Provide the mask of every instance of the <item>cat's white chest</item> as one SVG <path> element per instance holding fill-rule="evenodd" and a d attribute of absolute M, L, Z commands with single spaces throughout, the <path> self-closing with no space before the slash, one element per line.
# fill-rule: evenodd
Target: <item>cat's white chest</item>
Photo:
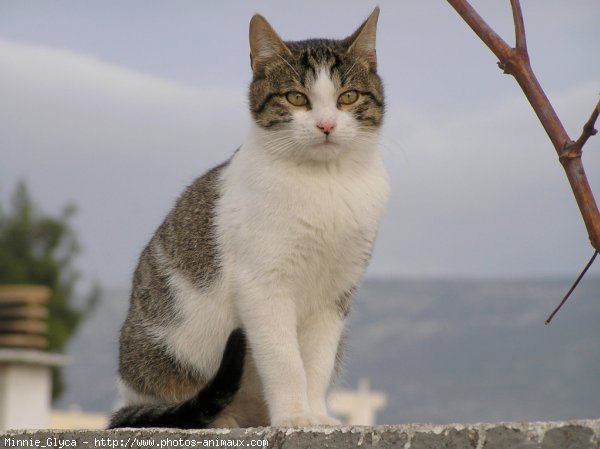
<path fill-rule="evenodd" d="M 341 164 L 306 166 L 280 164 L 265 166 L 268 162 L 241 152 L 232 160 L 224 175 L 223 194 L 218 216 L 221 243 L 225 253 L 224 259 L 233 267 L 231 273 L 241 270 L 259 282 L 280 282 L 298 302 L 309 305 L 336 299 L 340 294 L 356 285 L 364 271 L 388 195 L 387 176 L 378 158 L 367 167 L 345 166 Z"/>

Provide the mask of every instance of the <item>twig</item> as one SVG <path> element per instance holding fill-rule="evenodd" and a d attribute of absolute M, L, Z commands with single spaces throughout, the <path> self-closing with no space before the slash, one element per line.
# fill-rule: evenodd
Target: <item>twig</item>
<path fill-rule="evenodd" d="M 575 146 L 581 150 L 589 138 L 594 135 L 598 132 L 595 128 L 595 123 L 598 118 L 600 110 L 600 100 L 596 106 L 589 119 L 585 124 L 581 135 L 575 143 Z"/>
<path fill-rule="evenodd" d="M 579 276 L 564 297 L 560 303 L 545 321 L 545 325 L 548 325 L 556 314 L 567 300 L 575 289 L 594 261 L 597 255 L 598 255 L 598 251 L 595 251 L 592 257 Z"/>
<path fill-rule="evenodd" d="M 527 48 L 523 17 L 519 1 L 517 0 L 511 0 L 511 5 L 513 13 L 513 17 L 515 29 L 515 48 L 524 52 L 527 53 Z"/>

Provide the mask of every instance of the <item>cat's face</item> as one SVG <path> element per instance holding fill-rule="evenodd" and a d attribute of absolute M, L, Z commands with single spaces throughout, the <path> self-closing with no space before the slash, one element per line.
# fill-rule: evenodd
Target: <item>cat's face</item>
<path fill-rule="evenodd" d="M 251 112 L 256 123 L 263 134 L 268 136 L 266 149 L 302 160 L 331 160 L 346 152 L 375 143 L 384 112 L 383 86 L 376 70 L 375 35 L 379 10 L 377 8 L 353 35 L 343 40 L 331 40 L 317 39 L 295 42 L 283 42 L 263 17 L 255 15 L 250 24 L 251 61 L 253 74 L 249 97 Z"/>

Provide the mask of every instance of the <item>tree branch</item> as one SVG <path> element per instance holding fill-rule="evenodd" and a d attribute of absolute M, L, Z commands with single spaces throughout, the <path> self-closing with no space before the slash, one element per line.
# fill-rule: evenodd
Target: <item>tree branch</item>
<path fill-rule="evenodd" d="M 459 14 L 476 34 L 496 56 L 501 61 L 508 59 L 512 50 L 508 44 L 498 35 L 495 32 L 473 8 L 467 1 L 459 0 L 447 0 L 451 5 Z"/>
<path fill-rule="evenodd" d="M 519 0 L 511 0 L 515 30 L 516 48 L 510 48 L 481 17 L 471 6 L 467 0 L 446 0 L 499 59 L 498 65 L 504 72 L 513 76 L 522 89 L 549 137 L 558 155 L 572 189 L 586 227 L 591 244 L 595 250 L 600 251 L 600 214 L 585 173 L 581 159 L 582 147 L 590 136 L 595 134 L 594 124 L 598 116 L 598 106 L 585 126 L 581 137 L 575 142 L 569 137 L 551 104 L 540 85 L 531 67 L 527 51 L 523 18 Z"/>
<path fill-rule="evenodd" d="M 524 22 L 519 0 L 511 0 L 511 5 L 513 13 L 513 17 L 515 29 L 515 35 L 516 49 L 527 53 L 526 37 L 525 35 Z"/>

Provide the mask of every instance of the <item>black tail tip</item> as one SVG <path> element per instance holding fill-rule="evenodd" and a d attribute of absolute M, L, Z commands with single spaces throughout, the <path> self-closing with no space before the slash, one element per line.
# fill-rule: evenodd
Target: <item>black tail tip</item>
<path fill-rule="evenodd" d="M 124 427 L 165 427 L 189 429 L 207 427 L 232 400 L 239 389 L 241 383 L 247 343 L 244 331 L 240 327 L 231 332 L 228 338 L 220 366 L 214 377 L 193 397 L 179 404 L 168 406 L 134 405 L 121 408 L 111 418 L 108 429 Z"/>

